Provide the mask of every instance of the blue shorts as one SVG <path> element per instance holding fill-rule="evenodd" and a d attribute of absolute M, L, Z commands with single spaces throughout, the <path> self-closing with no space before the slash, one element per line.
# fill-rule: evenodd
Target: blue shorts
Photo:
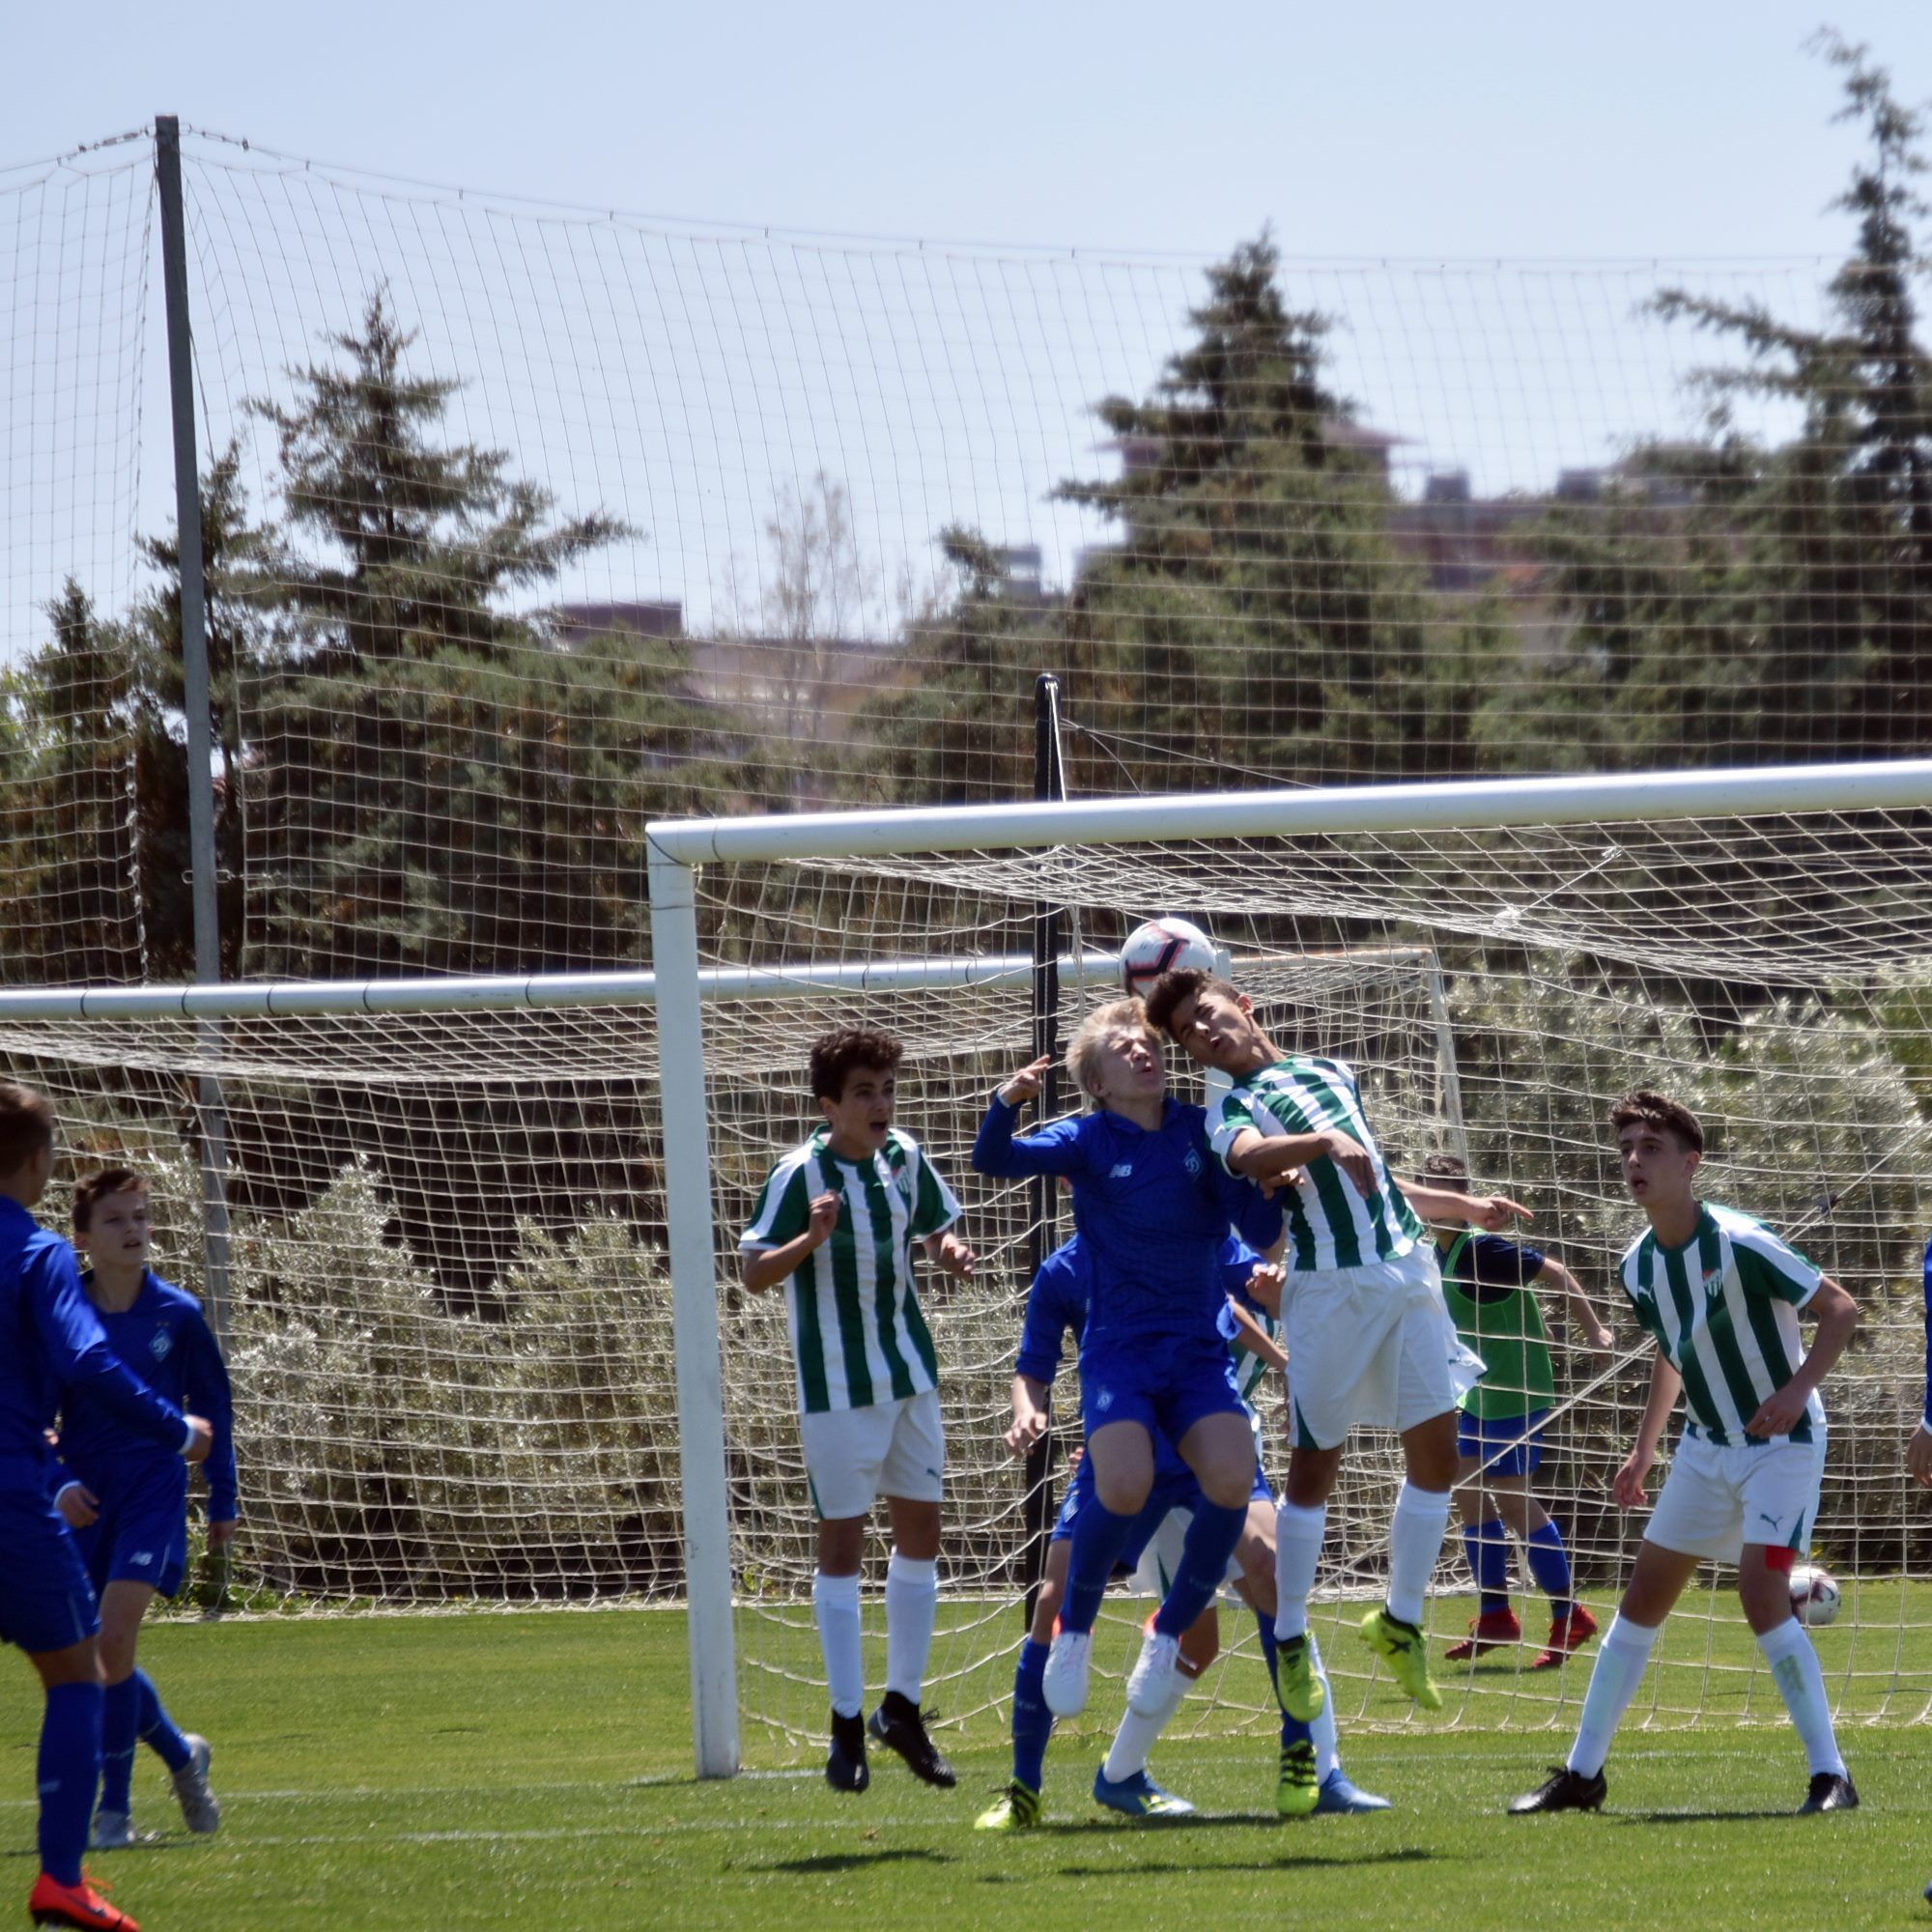
<path fill-rule="evenodd" d="M 44 1494 L 0 1493 L 0 1639 L 31 1655 L 64 1650 L 99 1634 L 97 1599 L 72 1532 Z"/>
<path fill-rule="evenodd" d="M 1102 1347 L 1083 1351 L 1080 1362 L 1083 1426 L 1089 1437 L 1110 1424 L 1130 1420 L 1178 1446 L 1196 1423 L 1208 1415 L 1226 1412 L 1250 1417 L 1236 1387 L 1234 1360 L 1219 1334 L 1196 1340 L 1151 1339 L 1137 1350 Z"/>
<path fill-rule="evenodd" d="M 1500 1477 L 1527 1477 L 1535 1472 L 1543 1460 L 1542 1433 L 1549 1411 L 1546 1406 L 1518 1416 L 1481 1419 L 1460 1410 L 1458 1417 L 1458 1449 L 1460 1457 L 1475 1459 L 1483 1464 L 1482 1475 Z"/>
<path fill-rule="evenodd" d="M 96 1590 L 102 1591 L 112 1581 L 132 1580 L 150 1585 L 166 1598 L 179 1592 L 185 1575 L 187 1552 L 185 1464 L 183 1472 L 169 1471 L 103 1503 L 95 1524 L 72 1532 Z"/>

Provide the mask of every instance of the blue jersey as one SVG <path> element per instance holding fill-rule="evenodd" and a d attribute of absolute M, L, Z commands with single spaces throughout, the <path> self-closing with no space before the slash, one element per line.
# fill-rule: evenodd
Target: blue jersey
<path fill-rule="evenodd" d="M 44 1494 L 53 1467 L 44 1433 L 53 1426 L 63 1394 L 84 1389 L 90 1401 L 115 1415 L 128 1434 L 181 1457 L 186 1441 L 184 1412 L 130 1373 L 110 1348 L 99 1319 L 84 1291 L 73 1252 L 66 1240 L 41 1227 L 19 1204 L 0 1197 L 0 1487 Z"/>
<path fill-rule="evenodd" d="M 1091 1299 L 1083 1349 L 1213 1335 L 1226 1294 L 1221 1253 L 1232 1224 L 1256 1247 L 1271 1246 L 1281 1232 L 1281 1211 L 1247 1181 L 1226 1175 L 1208 1148 L 1203 1109 L 1167 1099 L 1161 1125 L 1151 1131 L 1105 1110 L 1054 1122 L 1034 1134 L 1015 1137 L 1016 1110 L 996 1096 L 982 1122 L 972 1156 L 977 1171 L 997 1176 L 1063 1175 L 1072 1182 L 1075 1223 L 1091 1271 Z"/>
<path fill-rule="evenodd" d="M 1077 1347 L 1084 1334 L 1092 1300 L 1092 1270 L 1081 1236 L 1077 1235 L 1048 1255 L 1036 1274 L 1028 1295 L 1015 1374 L 1049 1386 L 1055 1381 L 1062 1359 L 1065 1335 L 1073 1333 Z M 1224 1241 L 1220 1261 L 1226 1293 L 1253 1305 L 1246 1292 L 1248 1281 L 1262 1258 L 1232 1234 Z M 1156 1479 L 1192 1473 L 1162 1433 L 1153 1433 Z"/>
<path fill-rule="evenodd" d="M 156 1390 L 182 1410 L 202 1415 L 211 1425 L 213 1441 L 206 1463 L 210 1521 L 232 1521 L 237 1516 L 237 1481 L 232 1431 L 232 1403 L 226 1368 L 196 1297 L 148 1271 L 130 1307 L 121 1312 L 96 1310 L 112 1350 L 125 1362 L 137 1363 Z M 123 1419 L 83 1386 L 71 1391 L 61 1406 L 60 1456 L 67 1469 L 106 1504 L 172 1470 L 185 1480 L 185 1466 L 150 1439 L 128 1429 Z"/>

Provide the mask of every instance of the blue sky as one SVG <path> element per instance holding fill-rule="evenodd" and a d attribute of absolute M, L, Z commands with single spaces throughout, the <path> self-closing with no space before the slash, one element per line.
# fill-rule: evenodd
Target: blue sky
<path fill-rule="evenodd" d="M 1272 222 L 1292 300 L 1336 317 L 1331 379 L 1367 418 L 1400 434 L 1398 486 L 1461 467 L 1483 492 L 1548 489 L 1561 468 L 1609 461 L 1635 437 L 1693 431 L 1699 407 L 1686 381 L 1712 345 L 1640 318 L 1645 298 L 1671 280 L 1808 320 L 1850 224 L 1828 206 L 1859 152 L 1856 129 L 1832 125 L 1838 76 L 1802 49 L 1824 1 L 1586 8 L 1223 5 L 1177 33 L 1172 6 L 923 8 L 380 8 L 350 2 L 314 20 L 291 8 L 204 6 L 183 35 L 153 5 L 37 10 L 11 21 L 1 164 L 57 154 L 177 111 L 187 126 L 258 144 L 189 143 L 188 185 L 205 446 L 242 432 L 256 501 L 271 484 L 271 440 L 242 412 L 385 283 L 435 370 L 466 379 L 451 419 L 577 508 L 603 507 L 638 527 L 562 586 L 567 596 L 676 598 L 701 623 L 734 593 L 756 612 L 773 504 L 822 471 L 848 491 L 859 547 L 878 584 L 929 582 L 943 524 L 1042 547 L 1051 582 L 1107 529 L 1050 497 L 1055 482 L 1104 466 L 1091 404 L 1108 391 L 1143 394 L 1184 334 L 1202 266 Z M 0 658 L 27 646 L 69 570 L 112 609 L 136 588 L 131 534 L 167 527 L 170 479 L 146 147 L 133 143 L 52 174 L 0 173 Z M 1838 6 L 1833 23 L 1889 66 L 1904 99 L 1932 96 L 1932 4 Z M 501 195 L 649 217 L 590 222 Z M 287 170 L 260 149 L 352 167 Z M 481 191 L 417 191 L 369 173 Z M 858 628 L 892 630 L 883 605 Z"/>
<path fill-rule="evenodd" d="M 376 170 L 677 216 L 873 234 L 1213 254 L 1270 218 L 1292 255 L 1802 254 L 1834 245 L 1821 208 L 1852 150 L 1849 130 L 1829 128 L 1833 77 L 1799 48 L 1823 18 L 1874 46 L 1909 99 L 1932 94 L 1932 11 L 1919 0 L 1629 0 L 1616 7 L 1394 4 L 1040 5 L 657 6 L 335 4 L 326 11 L 216 3 L 183 10 L 111 3 L 13 10 L 0 162 L 49 154 L 167 112 L 274 147 Z"/>

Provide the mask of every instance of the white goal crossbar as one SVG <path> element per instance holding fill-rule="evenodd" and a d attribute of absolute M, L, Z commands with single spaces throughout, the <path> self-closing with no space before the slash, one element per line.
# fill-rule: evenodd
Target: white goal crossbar
<path fill-rule="evenodd" d="M 1918 809 L 1932 807 L 1932 758 L 1887 762 L 1170 796 L 657 822 L 648 828 L 649 876 L 679 1420 L 695 1753 L 699 1777 L 731 1776 L 739 1767 L 735 1644 L 702 1009 L 707 989 L 697 943 L 696 869 L 702 863 L 789 862 L 896 854 L 1242 838 L 1285 838 Z"/>

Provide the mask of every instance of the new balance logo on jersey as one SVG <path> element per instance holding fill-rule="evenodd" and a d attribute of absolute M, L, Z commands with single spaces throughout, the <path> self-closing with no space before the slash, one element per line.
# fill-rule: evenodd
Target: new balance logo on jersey
<path fill-rule="evenodd" d="M 1118 1163 L 1112 1168 L 1109 1179 L 1130 1178 L 1133 1172 L 1132 1163 Z"/>

